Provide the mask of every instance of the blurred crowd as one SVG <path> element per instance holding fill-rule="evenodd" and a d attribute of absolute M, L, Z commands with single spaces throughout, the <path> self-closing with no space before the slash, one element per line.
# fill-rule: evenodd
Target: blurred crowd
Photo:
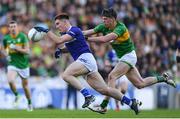
<path fill-rule="evenodd" d="M 52 30 L 58 35 L 60 34 L 55 30 L 53 22 L 53 17 L 57 14 L 61 12 L 66 12 L 71 16 L 71 20 L 72 24 L 78 26 L 84 30 L 94 28 L 97 24 L 101 23 L 101 11 L 105 8 L 113 7 L 117 12 L 118 16 L 118 20 L 123 21 L 128 28 L 132 39 L 135 44 L 138 59 L 137 66 L 142 76 L 156 75 L 163 72 L 167 71 L 171 72 L 175 76 L 180 77 L 180 72 L 178 72 L 178 66 L 180 70 L 180 67 L 176 63 L 175 53 L 177 41 L 180 40 L 180 0 L 0 0 L 0 42 L 2 42 L 3 36 L 8 33 L 7 24 L 11 19 L 15 20 L 19 23 L 19 27 L 23 32 L 28 33 L 29 29 L 39 22 L 43 22 L 47 23 Z M 41 41 L 36 43 L 31 43 L 31 52 L 30 56 L 31 68 L 31 76 L 45 76 L 53 77 L 59 75 L 73 59 L 68 54 L 64 54 L 60 59 L 54 59 L 54 52 L 57 46 L 47 39 Z M 109 72 L 109 65 L 106 61 L 106 57 L 108 52 L 111 48 L 108 44 L 89 43 L 92 50 L 97 60 L 99 70 L 104 74 L 105 72 Z M 6 59 L 0 59 L 0 68 L 2 69 L 6 67 Z"/>

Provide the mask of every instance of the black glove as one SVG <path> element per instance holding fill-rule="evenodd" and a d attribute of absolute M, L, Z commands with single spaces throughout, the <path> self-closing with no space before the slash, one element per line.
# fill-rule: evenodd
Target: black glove
<path fill-rule="evenodd" d="M 55 58 L 57 59 L 61 57 L 62 52 L 60 48 L 57 48 L 54 54 Z"/>
<path fill-rule="evenodd" d="M 84 36 L 85 40 L 89 41 L 88 40 L 88 36 Z"/>
<path fill-rule="evenodd" d="M 46 24 L 40 23 L 41 24 L 36 24 L 38 25 L 34 26 L 34 30 L 35 29 L 39 32 L 43 32 L 47 33 L 49 30 L 48 26 Z"/>

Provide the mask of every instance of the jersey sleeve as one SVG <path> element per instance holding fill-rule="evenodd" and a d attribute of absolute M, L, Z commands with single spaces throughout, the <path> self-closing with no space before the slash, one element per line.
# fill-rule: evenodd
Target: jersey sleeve
<path fill-rule="evenodd" d="M 126 33 L 126 28 L 121 26 L 119 26 L 115 28 L 113 32 L 114 33 L 118 35 L 119 36 L 123 35 L 124 33 L 125 31 Z"/>
<path fill-rule="evenodd" d="M 78 33 L 79 32 L 81 31 L 77 28 L 72 28 L 66 33 L 69 35 L 73 38 L 75 38 Z"/>
<path fill-rule="evenodd" d="M 104 24 L 101 24 L 97 25 L 94 29 L 94 30 L 96 33 L 104 31 L 102 30 L 105 29 L 105 25 Z"/>

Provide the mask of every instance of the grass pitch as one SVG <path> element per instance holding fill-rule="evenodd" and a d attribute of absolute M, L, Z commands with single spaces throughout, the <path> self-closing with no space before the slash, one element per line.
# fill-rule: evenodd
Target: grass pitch
<path fill-rule="evenodd" d="M 133 111 L 129 110 L 124 110 L 117 112 L 113 110 L 109 110 L 107 114 L 100 114 L 86 110 L 68 110 L 50 109 L 37 109 L 32 112 L 28 112 L 25 110 L 0 110 L 0 118 L 180 118 L 180 109 L 178 110 L 142 110 L 139 115 L 135 115 Z"/>

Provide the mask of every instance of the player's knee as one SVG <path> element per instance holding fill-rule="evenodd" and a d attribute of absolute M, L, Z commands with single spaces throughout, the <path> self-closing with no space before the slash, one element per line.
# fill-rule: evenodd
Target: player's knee
<path fill-rule="evenodd" d="M 127 90 L 126 89 L 122 89 L 121 92 L 123 94 L 125 94 Z"/>
<path fill-rule="evenodd" d="M 62 74 L 62 79 L 67 82 L 68 82 L 69 78 L 68 79 L 69 75 L 65 73 Z"/>
<path fill-rule="evenodd" d="M 66 81 L 67 80 L 67 76 L 64 72 L 61 77 L 62 77 L 62 79 Z"/>
<path fill-rule="evenodd" d="M 15 80 L 15 78 L 8 75 L 7 78 L 8 82 L 11 83 Z"/>
<path fill-rule="evenodd" d="M 26 82 L 22 82 L 22 84 L 23 88 L 27 88 L 28 86 L 27 80 Z"/>
<path fill-rule="evenodd" d="M 136 88 L 141 89 L 145 87 L 143 83 L 142 83 L 135 85 Z"/>
<path fill-rule="evenodd" d="M 23 85 L 23 88 L 26 89 L 29 87 L 27 85 Z"/>
<path fill-rule="evenodd" d="M 8 82 L 11 83 L 13 83 L 13 79 L 8 78 Z"/>

